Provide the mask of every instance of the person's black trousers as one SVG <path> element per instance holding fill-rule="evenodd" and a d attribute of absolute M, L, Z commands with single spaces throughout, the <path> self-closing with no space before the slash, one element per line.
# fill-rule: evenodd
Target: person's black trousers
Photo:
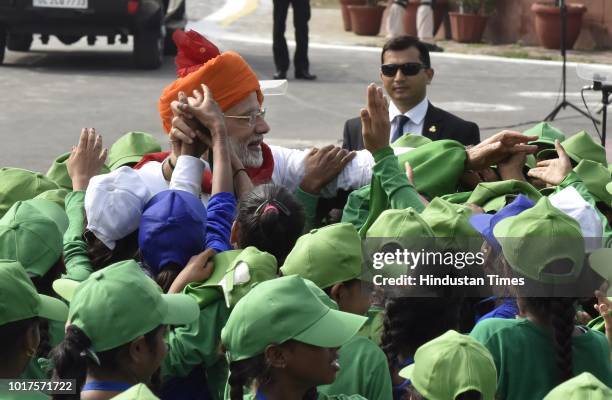
<path fill-rule="evenodd" d="M 309 0 L 273 0 L 274 9 L 273 14 L 274 21 L 273 28 L 273 49 L 275 66 L 277 71 L 287 71 L 290 63 L 289 54 L 286 40 L 284 35 L 286 28 L 286 22 L 289 5 L 293 7 L 296 47 L 294 61 L 295 71 L 303 72 L 309 70 L 308 51 L 308 23 L 311 13 Z"/>

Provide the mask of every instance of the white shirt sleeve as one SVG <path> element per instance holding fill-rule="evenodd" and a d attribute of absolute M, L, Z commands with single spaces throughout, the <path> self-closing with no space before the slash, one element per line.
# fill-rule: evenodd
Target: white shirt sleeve
<path fill-rule="evenodd" d="M 194 196 L 199 197 L 201 192 L 201 181 L 205 166 L 204 162 L 200 159 L 189 155 L 182 155 L 178 157 L 176 165 L 172 175 L 169 187 L 171 189 L 182 190 L 193 194 Z"/>
<path fill-rule="evenodd" d="M 165 179 L 163 175 L 162 168 L 162 163 L 155 161 L 149 161 L 140 168 L 141 169 L 136 170 L 142 179 L 145 185 L 149 189 L 151 196 L 155 196 L 158 193 L 164 190 L 168 190 L 168 183 Z"/>
<path fill-rule="evenodd" d="M 274 168 L 272 178 L 273 183 L 284 186 L 293 193 L 296 190 L 304 176 L 304 160 L 309 150 L 288 149 L 280 146 L 270 146 L 274 159 Z M 370 183 L 374 161 L 370 153 L 366 150 L 360 150 L 339 175 L 321 190 L 322 197 L 334 197 L 338 189 L 351 190 L 359 188 Z"/>

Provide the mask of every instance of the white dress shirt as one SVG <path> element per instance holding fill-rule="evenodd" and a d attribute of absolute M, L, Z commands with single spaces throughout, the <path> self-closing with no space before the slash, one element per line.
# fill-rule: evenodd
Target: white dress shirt
<path fill-rule="evenodd" d="M 410 119 L 404 126 L 402 135 L 409 134 L 417 135 L 421 136 L 422 134 L 424 124 L 424 120 L 428 110 L 429 103 L 427 98 L 425 97 L 421 102 L 404 114 L 406 116 Z M 393 102 L 390 100 L 389 111 L 389 118 L 391 122 L 391 136 L 396 129 L 398 122 L 396 116 L 402 114 Z"/>
<path fill-rule="evenodd" d="M 195 195 L 199 192 L 196 177 L 200 175 L 204 169 L 211 169 L 207 163 L 194 157 L 180 156 L 172 176 L 172 182 L 165 181 L 162 171 L 162 163 L 151 161 L 142 166 L 137 172 L 143 180 L 146 187 L 150 190 L 153 196 L 163 190 L 172 189 L 179 189 L 189 191 Z M 294 192 L 300 184 L 305 173 L 304 168 L 304 160 L 310 149 L 301 150 L 269 145 L 275 162 L 271 179 L 274 184 L 285 186 L 289 191 Z M 372 172 L 372 168 L 375 163 L 371 154 L 366 150 L 360 150 L 337 177 L 322 189 L 321 197 L 333 197 L 338 189 L 348 190 L 357 189 L 370 183 Z M 207 204 L 210 196 L 202 192 L 201 198 L 203 203 Z M 399 149 L 396 153 L 405 151 L 407 149 Z"/>

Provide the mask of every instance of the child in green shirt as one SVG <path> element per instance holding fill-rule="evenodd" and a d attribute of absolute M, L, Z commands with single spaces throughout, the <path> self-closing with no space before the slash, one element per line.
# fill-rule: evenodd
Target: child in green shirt
<path fill-rule="evenodd" d="M 312 281 L 335 301 L 339 310 L 362 316 L 369 312 L 371 284 L 362 279 L 362 255 L 361 240 L 357 231 L 351 223 L 339 223 L 316 229 L 301 237 L 281 268 L 283 276 L 296 275 Z M 357 334 L 341 347 L 339 351 L 340 370 L 333 383 L 318 388 L 319 392 L 330 395 L 347 394 L 358 394 L 370 400 L 385 400 L 391 398 L 391 380 L 385 355 L 372 340 Z"/>
<path fill-rule="evenodd" d="M 541 399 L 555 386 L 582 372 L 590 372 L 607 385 L 612 385 L 612 368 L 610 362 L 610 350 L 606 337 L 601 333 L 575 324 L 576 308 L 576 297 L 572 297 L 571 285 L 579 283 L 590 272 L 584 264 L 585 254 L 584 239 L 577 221 L 555 208 L 544 196 L 531 208 L 515 216 L 507 218 L 496 225 L 492 232 L 502 247 L 501 270 L 512 271 L 533 283 L 524 287 L 517 286 L 519 313 L 525 319 L 507 320 L 492 318 L 478 323 L 470 334 L 491 351 L 497 368 L 498 380 L 497 396 L 501 399 Z M 545 297 L 528 297 L 543 294 L 543 290 L 554 295 Z M 565 284 L 566 291 L 558 290 L 560 284 Z M 534 292 L 533 287 L 539 288 L 541 292 Z"/>
<path fill-rule="evenodd" d="M 18 261 L 0 260 L 0 336 L 2 344 L 0 348 L 0 379 L 7 379 L 14 380 L 21 377 L 24 370 L 31 359 L 36 353 L 39 346 L 40 338 L 39 326 L 42 319 L 58 321 L 64 321 L 68 313 L 66 305 L 57 299 L 37 293 L 23 266 Z M 0 399 L 18 399 L 23 398 L 24 392 L 11 392 L 6 382 L 0 384 Z M 26 398 L 48 398 L 41 393 L 25 393 Z"/>
<path fill-rule="evenodd" d="M 255 395 L 247 394 L 246 398 L 278 400 L 316 399 L 316 386 L 333 382 L 339 368 L 337 349 L 355 335 L 365 321 L 364 317 L 331 309 L 317 298 L 301 277 L 289 276 L 260 283 L 238 302 L 222 332 L 222 342 L 230 363 L 230 400 L 244 400 L 244 387 L 253 384 Z"/>
<path fill-rule="evenodd" d="M 94 273 L 82 283 L 66 279 L 57 280 L 52 286 L 60 295 L 70 302 L 69 319 L 65 338 L 50 354 L 54 366 L 53 375 L 54 379 L 75 379 L 77 392 L 81 393 L 81 398 L 109 399 L 138 383 L 150 383 L 153 375 L 159 368 L 169 349 L 164 339 L 167 325 L 183 325 L 197 320 L 199 312 L 197 304 L 190 296 L 181 294 L 163 295 L 153 280 L 146 276 L 134 260 L 114 264 Z"/>

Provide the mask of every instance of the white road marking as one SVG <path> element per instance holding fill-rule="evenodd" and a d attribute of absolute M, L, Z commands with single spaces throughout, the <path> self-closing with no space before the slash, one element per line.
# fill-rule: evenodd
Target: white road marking
<path fill-rule="evenodd" d="M 258 0 L 227 0 L 223 7 L 212 14 L 204 18 L 204 20 L 219 23 L 223 26 L 227 26 L 257 9 L 258 4 Z"/>
<path fill-rule="evenodd" d="M 454 101 L 452 102 L 437 102 L 435 105 L 449 112 L 475 112 L 479 113 L 502 112 L 506 112 L 519 111 L 525 108 L 521 106 L 503 104 L 481 103 L 458 101 Z"/>

